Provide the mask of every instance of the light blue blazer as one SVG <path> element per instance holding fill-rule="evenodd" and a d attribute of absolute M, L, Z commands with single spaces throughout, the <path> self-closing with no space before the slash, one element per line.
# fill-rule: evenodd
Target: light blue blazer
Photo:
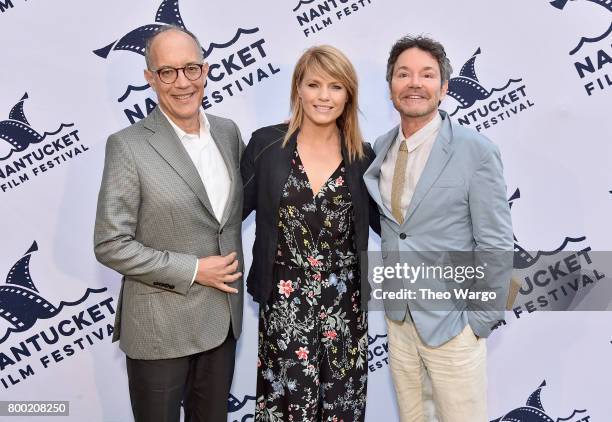
<path fill-rule="evenodd" d="M 461 287 L 467 287 L 472 291 L 494 291 L 499 300 L 489 303 L 477 300 L 452 301 L 435 309 L 417 295 L 415 300 L 385 300 L 385 313 L 390 320 L 403 321 L 409 311 L 421 338 L 428 345 L 436 347 L 455 337 L 468 323 L 478 337 L 487 337 L 498 320 L 503 319 L 503 308 L 500 303 L 505 304 L 512 272 L 513 234 L 501 159 L 498 148 L 484 136 L 470 129 L 452 123 L 446 112 L 440 111 L 443 122 L 406 213 L 403 224 L 399 224 L 382 201 L 379 186 L 381 164 L 398 134 L 399 125 L 377 139 L 374 146 L 376 157 L 364 175 L 365 184 L 379 208 L 381 217 L 381 246 L 383 262 L 393 265 L 393 257 L 400 260 L 399 252 L 444 251 L 473 251 L 479 254 L 495 254 L 496 265 L 489 265 L 485 278 L 462 283 Z M 392 291 L 401 288 L 415 288 L 405 279 L 383 281 L 383 289 Z M 456 282 L 438 279 L 434 284 L 452 289 Z"/>

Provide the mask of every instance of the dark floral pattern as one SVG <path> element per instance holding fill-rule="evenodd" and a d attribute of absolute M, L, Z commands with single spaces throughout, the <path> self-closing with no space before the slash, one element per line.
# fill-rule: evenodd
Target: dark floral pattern
<path fill-rule="evenodd" d="M 292 163 L 292 170 L 284 187 L 279 212 L 279 243 L 274 271 L 277 288 L 268 302 L 260 308 L 256 420 L 268 422 L 305 421 L 362 421 L 365 413 L 367 369 L 367 315 L 361 308 L 358 265 L 353 240 L 353 208 L 349 191 L 344 178 L 345 169 L 342 162 L 319 191 L 314 195 L 296 149 Z"/>

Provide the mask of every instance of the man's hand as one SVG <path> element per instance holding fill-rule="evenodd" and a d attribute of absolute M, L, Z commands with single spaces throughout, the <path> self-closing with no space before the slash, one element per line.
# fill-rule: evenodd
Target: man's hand
<path fill-rule="evenodd" d="M 195 279 L 195 282 L 206 286 L 213 287 L 225 292 L 232 293 L 238 293 L 237 289 L 228 286 L 227 284 L 235 281 L 242 276 L 242 272 L 236 272 L 238 267 L 237 254 L 235 251 L 225 256 L 212 256 L 198 259 L 198 268 Z"/>

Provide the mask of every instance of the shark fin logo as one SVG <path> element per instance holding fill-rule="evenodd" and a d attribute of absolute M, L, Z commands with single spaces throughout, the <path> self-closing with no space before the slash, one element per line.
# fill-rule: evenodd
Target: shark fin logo
<path fill-rule="evenodd" d="M 591 419 L 587 414 L 585 416 L 586 410 L 574 410 L 571 416 L 564 418 L 560 418 L 554 419 L 545 412 L 541 399 L 541 394 L 542 390 L 546 385 L 545 379 L 540 385 L 529 397 L 524 405 L 509 412 L 501 417 L 491 421 L 492 422 L 587 422 Z"/>
<path fill-rule="evenodd" d="M 89 150 L 85 144 L 79 136 L 79 132 L 74 123 L 61 123 L 56 131 L 50 132 L 42 132 L 34 128 L 27 117 L 24 108 L 25 103 L 29 96 L 27 91 L 8 113 L 8 119 L 0 121 L 0 191 L 6 192 L 17 188 L 35 177 L 39 176 Z"/>
<path fill-rule="evenodd" d="M 452 117 L 461 109 L 470 107 L 478 101 L 489 98 L 491 94 L 486 88 L 481 85 L 476 74 L 475 67 L 476 57 L 482 53 L 479 47 L 469 60 L 463 65 L 459 76 L 449 79 L 448 95 L 456 100 L 461 104 L 451 115 Z"/>
<path fill-rule="evenodd" d="M 109 54 L 112 50 L 118 51 L 119 50 L 134 52 L 144 56 L 145 52 L 146 42 L 157 31 L 164 26 L 169 25 L 177 26 L 181 28 L 186 29 L 178 8 L 178 0 L 171 1 L 163 0 L 157 11 L 155 19 L 156 24 L 150 24 L 139 27 L 129 32 L 117 41 L 115 41 L 104 47 L 93 51 L 97 55 L 102 58 L 107 58 Z"/>
<path fill-rule="evenodd" d="M 0 287 L 0 317 L 9 325 L 5 333 L 0 333 L 0 345 L 13 333 L 26 331 L 33 327 L 39 319 L 49 319 L 59 314 L 64 307 L 78 305 L 85 301 L 91 293 L 103 293 L 107 288 L 95 289 L 88 288 L 81 298 L 73 302 L 62 301 L 56 306 L 42 296 L 35 284 L 30 273 L 30 261 L 34 253 L 38 251 L 38 246 L 35 240 L 26 252 L 12 267 L 6 277 L 6 283 Z"/>
<path fill-rule="evenodd" d="M 609 293 L 605 292 L 607 277 L 602 268 L 603 261 L 600 255 L 591 251 L 591 247 L 585 244 L 587 236 L 573 237 L 565 237 L 560 246 L 553 250 L 528 251 L 522 247 L 514 234 L 514 269 L 507 309 L 513 312 L 516 320 L 535 311 L 578 310 L 590 310 L 607 309 Z M 508 200 L 511 209 L 521 195 L 521 191 L 517 188 Z M 506 325 L 507 321 L 501 320 L 493 329 Z"/>
<path fill-rule="evenodd" d="M 129 51 L 144 56 L 147 41 L 160 29 L 165 26 L 177 26 L 183 29 L 187 29 L 184 23 L 179 10 L 178 0 L 170 1 L 164 0 L 158 8 L 155 19 L 156 24 L 150 24 L 139 27 L 129 32 L 117 41 L 115 41 L 104 47 L 93 51 L 93 53 L 102 58 L 106 59 L 109 55 L 111 51 Z M 217 43 L 213 42 L 206 48 L 202 49 L 204 59 L 208 58 L 215 48 L 223 49 L 232 45 L 239 39 L 242 34 L 251 34 L 257 32 L 259 28 L 246 29 L 238 28 L 237 32 L 230 41 L 223 43 Z"/>
<path fill-rule="evenodd" d="M 596 32 L 600 35 L 590 36 L 582 36 L 575 47 L 570 50 L 569 55 L 574 57 L 575 62 L 573 64 L 580 79 L 583 80 L 585 91 L 589 97 L 594 93 L 612 87 L 612 75 L 606 72 L 607 66 L 612 64 L 612 50 L 610 50 L 610 43 L 605 41 L 612 33 L 612 23 L 602 32 Z M 558 9 L 564 11 L 569 4 L 578 2 L 583 3 L 590 3 L 600 6 L 608 12 L 612 13 L 612 1 L 608 0 L 552 0 L 549 4 Z M 581 52 L 580 57 L 576 53 Z"/>
<path fill-rule="evenodd" d="M 448 97 L 454 99 L 458 104 L 449 116 L 456 116 L 459 124 L 473 127 L 479 131 L 488 128 L 512 117 L 534 105 L 527 95 L 525 86 L 522 82 L 522 78 L 511 78 L 502 87 L 488 89 L 480 80 L 476 72 L 476 61 L 483 52 L 478 48 L 462 67 L 458 76 L 451 78 L 448 85 Z"/>
<path fill-rule="evenodd" d="M 238 399 L 237 397 L 230 393 L 228 397 L 228 417 L 230 422 L 243 422 L 250 421 L 254 420 L 254 414 L 256 397 L 249 395 L 245 395 L 242 400 Z M 247 406 L 248 402 L 251 405 Z"/>
<path fill-rule="evenodd" d="M 202 47 L 203 58 L 210 63 L 206 83 L 206 94 L 202 102 L 204 109 L 208 109 L 214 105 L 247 89 L 278 73 L 281 70 L 270 62 L 258 64 L 264 60 L 268 60 L 269 54 L 266 50 L 266 41 L 259 33 L 258 26 L 248 29 L 238 28 L 228 42 L 212 42 L 206 47 Z M 129 32 L 116 41 L 93 51 L 100 58 L 107 59 L 113 51 L 123 51 L 132 52 L 144 56 L 147 42 L 161 28 L 171 25 L 186 29 L 186 26 L 180 13 L 178 0 L 162 0 L 155 16 L 155 23 L 141 26 Z M 149 97 L 147 91 L 150 85 L 146 84 L 128 84 L 117 101 L 122 104 L 135 93 L 144 93 L 131 99 L 137 102 L 130 107 L 122 110 L 132 124 L 148 115 L 157 105 L 156 99 Z M 260 65 L 254 70 L 255 64 Z"/>
<path fill-rule="evenodd" d="M 577 238 L 570 237 L 566 237 L 556 249 L 549 251 L 538 251 L 534 254 L 524 249 L 518 242 L 516 235 L 514 233 L 514 268 L 516 269 L 523 270 L 535 266 L 542 257 L 551 256 L 565 250 L 569 245 L 578 244 L 586 240 L 586 236 L 576 237 Z M 511 209 L 516 200 L 520 199 L 521 195 L 519 187 L 518 187 L 508 200 Z"/>
<path fill-rule="evenodd" d="M 75 124 L 61 124 L 58 130 L 50 133 L 46 132 L 40 133 L 31 126 L 24 112 L 24 103 L 29 97 L 27 91 L 16 104 L 11 109 L 7 120 L 0 121 L 0 140 L 4 141 L 0 146 L 0 161 L 6 160 L 15 152 L 21 152 L 26 150 L 30 145 L 42 142 L 47 136 L 51 136 L 56 134 L 66 127 L 71 127 Z"/>
<path fill-rule="evenodd" d="M 27 91 L 19 101 L 14 105 L 9 114 L 8 119 L 0 122 L 0 138 L 8 143 L 10 147 L 9 153 L 3 156 L 2 151 L 0 151 L 0 161 L 9 158 L 12 153 L 24 151 L 30 144 L 38 143 L 43 140 L 43 135 L 39 134 L 36 130 L 31 127 L 24 113 L 24 103 L 28 96 Z"/>

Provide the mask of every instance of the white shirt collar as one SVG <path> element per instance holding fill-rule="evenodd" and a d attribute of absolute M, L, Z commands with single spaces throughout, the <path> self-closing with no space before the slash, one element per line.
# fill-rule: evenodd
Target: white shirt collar
<path fill-rule="evenodd" d="M 431 138 L 431 136 L 439 131 L 442 125 L 442 119 L 440 114 L 436 113 L 433 119 L 420 129 L 412 135 L 407 138 L 405 138 L 400 123 L 397 142 L 398 148 L 401 141 L 405 139 L 407 142 L 408 150 L 410 153 L 416 149 L 426 141 Z"/>
<path fill-rule="evenodd" d="M 182 141 L 188 139 L 196 138 L 205 139 L 204 134 L 209 133 L 210 129 L 210 124 L 202 108 L 199 109 L 199 115 L 200 131 L 199 135 L 189 134 L 187 133 L 174 123 L 163 110 L 160 106 L 159 109 L 166 118 L 176 133 L 178 138 Z"/>

